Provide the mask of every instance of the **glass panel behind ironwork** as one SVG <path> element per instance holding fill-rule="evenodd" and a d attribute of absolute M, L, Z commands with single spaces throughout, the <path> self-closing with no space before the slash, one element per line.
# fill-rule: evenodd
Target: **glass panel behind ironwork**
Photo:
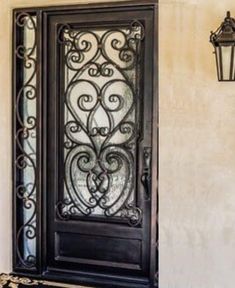
<path fill-rule="evenodd" d="M 36 63 L 36 17 L 26 13 L 20 13 L 15 20 L 17 33 L 18 37 L 15 51 L 16 63 L 17 68 L 15 72 L 17 77 L 16 86 L 15 111 L 16 113 L 15 132 L 16 144 L 15 158 L 16 172 L 16 187 L 15 191 L 17 200 L 18 211 L 17 218 L 16 248 L 18 265 L 27 268 L 35 268 L 36 262 L 36 179 L 36 116 Z"/>
<path fill-rule="evenodd" d="M 64 129 L 64 191 L 63 200 L 59 203 L 60 209 L 59 217 L 66 218 L 73 216 L 90 216 L 127 219 L 131 225 L 137 225 L 141 222 L 142 212 L 137 206 L 135 192 L 137 139 L 139 135 L 140 125 L 137 120 L 140 85 L 140 63 L 141 43 L 144 39 L 144 26 L 139 22 L 135 22 L 127 26 L 104 28 L 87 29 L 72 27 L 68 25 L 60 27 L 58 34 L 58 40 L 61 45 L 64 80 Z"/>

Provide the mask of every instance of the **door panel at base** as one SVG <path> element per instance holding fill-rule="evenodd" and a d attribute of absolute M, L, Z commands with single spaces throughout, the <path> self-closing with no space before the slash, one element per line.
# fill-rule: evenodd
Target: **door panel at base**
<path fill-rule="evenodd" d="M 48 13 L 46 19 L 48 25 L 45 31 L 48 39 L 46 61 L 48 70 L 46 91 L 48 100 L 47 121 L 47 154 L 48 159 L 47 176 L 47 229 L 48 233 L 47 244 L 48 248 L 47 259 L 48 269 L 61 269 L 81 271 L 105 271 L 110 273 L 137 276 L 148 276 L 150 259 L 150 194 L 152 107 L 152 63 L 148 54 L 152 54 L 152 32 L 153 10 L 140 9 L 135 11 L 96 13 L 86 12 Z"/>

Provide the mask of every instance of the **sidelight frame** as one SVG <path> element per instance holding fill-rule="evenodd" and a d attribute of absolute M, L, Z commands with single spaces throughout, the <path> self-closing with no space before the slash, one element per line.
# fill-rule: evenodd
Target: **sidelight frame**
<path fill-rule="evenodd" d="M 35 123 L 36 137 L 36 167 L 35 172 L 36 202 L 37 204 L 35 208 L 36 218 L 36 233 L 35 237 L 36 245 L 36 261 L 34 266 L 29 268 L 25 267 L 17 255 L 17 245 L 18 243 L 17 234 L 19 230 L 24 224 L 21 218 L 22 218 L 22 208 L 18 206 L 19 200 L 16 193 L 17 187 L 17 178 L 21 179 L 20 172 L 16 164 L 16 160 L 19 155 L 18 151 L 19 147 L 17 144 L 16 136 L 19 131 L 18 127 L 23 128 L 23 126 L 19 124 L 16 114 L 17 114 L 17 110 L 23 108 L 17 105 L 19 91 L 22 89 L 21 85 L 23 77 L 23 64 L 19 62 L 16 56 L 16 52 L 17 44 L 22 45 L 22 39 L 23 29 L 17 25 L 15 21 L 18 15 L 26 13 L 31 16 L 35 16 L 36 18 L 37 27 L 35 31 L 35 39 L 36 61 L 40 62 L 40 46 L 41 40 L 40 25 L 41 27 L 39 12 L 35 9 L 15 9 L 13 11 L 12 24 L 13 30 L 12 53 L 12 171 L 13 193 L 12 200 L 13 198 L 13 215 L 12 219 L 13 229 L 12 233 L 13 251 L 12 259 L 13 265 L 13 271 L 17 273 L 28 273 L 28 275 L 40 273 L 41 259 L 40 250 L 41 252 L 41 218 L 40 214 L 41 206 L 41 163 L 40 154 L 41 148 L 40 144 L 41 134 L 41 126 L 40 122 L 41 116 L 41 76 L 40 65 L 36 65 L 35 70 L 36 84 L 35 82 L 36 98 L 36 113 L 35 117 L 36 119 Z M 20 251 L 23 255 L 23 250 L 22 246 Z"/>
<path fill-rule="evenodd" d="M 158 205 L 159 157 L 159 111 L 158 88 L 158 5 L 157 0 L 144 0 L 136 1 L 130 1 L 69 5 L 42 7 L 19 8 L 13 9 L 13 19 L 12 23 L 13 29 L 12 58 L 12 152 L 13 206 L 13 247 L 12 251 L 13 255 L 13 274 L 25 276 L 29 277 L 33 275 L 36 278 L 51 280 L 57 280 L 74 283 L 79 282 L 85 284 L 97 285 L 101 287 L 110 287 L 110 285 L 120 285 L 114 287 L 158 287 Z M 43 65 L 43 56 L 47 51 L 47 46 L 43 40 L 45 36 L 46 23 L 46 15 L 51 12 L 61 12 L 65 13 L 73 11 L 75 13 L 78 11 L 97 12 L 107 12 L 113 10 L 118 11 L 132 11 L 144 9 L 152 9 L 154 12 L 153 30 L 154 36 L 153 52 L 153 77 L 152 81 L 153 85 L 153 104 L 152 135 L 152 159 L 151 182 L 151 215 L 150 256 L 150 266 L 149 283 L 139 281 L 138 286 L 130 282 L 122 284 L 111 278 L 104 283 L 100 279 L 96 274 L 92 281 L 88 275 L 82 274 L 78 277 L 73 276 L 68 280 L 67 275 L 55 274 L 51 275 L 46 273 L 46 238 L 47 233 L 45 224 L 47 218 L 46 205 L 46 196 L 42 194 L 47 191 L 46 182 L 46 172 L 47 168 L 46 157 L 47 153 L 46 149 L 47 145 L 46 140 L 44 136 L 46 133 L 45 129 L 47 121 L 46 115 L 47 105 L 43 95 L 46 94 L 43 90 L 42 83 L 46 80 L 45 65 Z M 18 13 L 35 13 L 37 20 L 37 31 L 36 35 L 37 51 L 37 80 L 36 84 L 37 90 L 37 112 L 36 130 L 37 135 L 36 154 L 37 164 L 36 175 L 37 197 L 36 213 L 37 217 L 36 250 L 36 256 L 37 260 L 34 269 L 28 269 L 19 265 L 16 252 L 17 243 L 16 239 L 19 226 L 17 219 L 21 213 L 20 209 L 17 205 L 16 188 L 16 183 L 17 171 L 15 170 L 16 150 L 17 150 L 15 136 L 17 130 L 15 113 L 18 77 L 16 74 L 23 71 L 18 71 L 15 58 L 16 36 L 18 32 L 15 22 L 15 18 Z"/>

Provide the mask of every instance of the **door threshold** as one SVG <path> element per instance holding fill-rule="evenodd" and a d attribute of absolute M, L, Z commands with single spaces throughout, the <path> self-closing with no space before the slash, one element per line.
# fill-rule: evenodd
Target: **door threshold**
<path fill-rule="evenodd" d="M 72 283 L 76 284 L 79 283 L 82 285 L 89 285 L 95 288 L 106 288 L 104 287 L 111 288 L 149 288 L 149 282 L 147 278 L 139 277 L 125 277 L 118 275 L 102 274 L 77 271 L 69 271 L 57 269 L 49 269 L 49 266 L 47 271 L 43 273 L 43 278 L 50 280 L 55 281 L 55 279 L 59 279 L 59 281 L 64 282 Z"/>

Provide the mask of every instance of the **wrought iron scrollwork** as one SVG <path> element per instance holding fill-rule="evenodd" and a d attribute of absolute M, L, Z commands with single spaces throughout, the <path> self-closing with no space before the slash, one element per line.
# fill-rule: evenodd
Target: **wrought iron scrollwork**
<path fill-rule="evenodd" d="M 65 83 L 64 99 L 65 105 L 65 117 L 64 132 L 65 136 L 64 147 L 65 158 L 64 163 L 65 167 L 64 186 L 66 197 L 58 202 L 56 207 L 57 215 L 60 219 L 67 220 L 74 215 L 101 215 L 107 217 L 120 217 L 129 221 L 130 225 L 140 225 L 142 218 L 142 210 L 136 206 L 134 191 L 135 187 L 136 145 L 139 129 L 136 114 L 139 89 L 138 76 L 140 65 L 139 57 L 141 46 L 141 42 L 144 38 L 144 28 L 141 22 L 135 21 L 131 25 L 119 28 L 77 29 L 67 24 L 59 27 L 58 32 L 58 42 L 64 54 L 63 61 L 64 65 Z"/>
<path fill-rule="evenodd" d="M 34 268 L 36 264 L 36 254 L 35 250 L 36 232 L 36 184 L 35 180 L 36 168 L 36 100 L 37 93 L 36 88 L 36 66 L 37 62 L 36 57 L 36 17 L 24 12 L 17 15 L 15 20 L 16 28 L 22 32 L 24 36 L 21 40 L 23 40 L 15 49 L 15 53 L 16 61 L 20 64 L 22 76 L 22 80 L 16 92 L 15 107 L 16 121 L 15 125 L 16 153 L 15 159 L 16 179 L 16 186 L 15 188 L 17 201 L 19 201 L 22 212 L 22 218 L 19 223 L 21 223 L 16 236 L 16 249 L 18 260 L 20 265 L 26 268 Z"/>

